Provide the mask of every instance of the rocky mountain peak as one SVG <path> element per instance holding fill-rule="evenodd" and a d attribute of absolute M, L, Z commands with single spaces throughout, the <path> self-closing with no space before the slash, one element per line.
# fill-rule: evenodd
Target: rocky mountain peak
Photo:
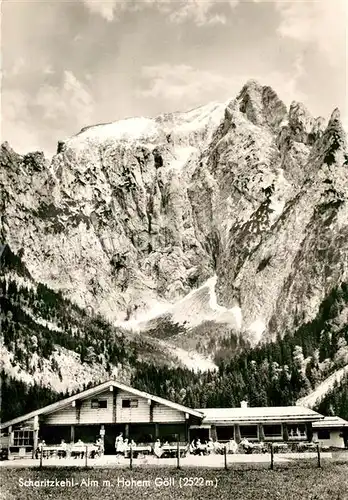
<path fill-rule="evenodd" d="M 258 82 L 254 80 L 249 80 L 244 86 L 237 99 L 239 102 L 239 110 L 246 115 L 249 120 L 255 125 L 268 125 L 272 127 L 278 127 L 286 114 L 287 110 L 285 105 L 279 98 L 275 91 L 270 86 L 263 86 Z"/>
<path fill-rule="evenodd" d="M 346 166 L 348 165 L 347 146 L 347 136 L 342 124 L 339 110 L 336 108 L 333 112 L 324 131 L 321 135 L 321 137 L 313 149 L 313 153 L 320 157 L 322 162 L 329 167 L 333 166 L 333 167 L 345 165 Z"/>
<path fill-rule="evenodd" d="M 325 120 L 321 117 L 315 118 L 311 115 L 305 106 L 301 103 L 293 101 L 290 106 L 288 117 L 288 122 L 292 137 L 295 141 L 310 145 L 312 145 L 322 134 L 325 128 L 324 124 Z"/>
<path fill-rule="evenodd" d="M 20 157 L 11 147 L 7 141 L 5 141 L 5 142 L 1 144 L 1 163 L 3 167 L 9 167 L 10 165 L 14 165 Z"/>
<path fill-rule="evenodd" d="M 341 118 L 341 114 L 339 109 L 337 108 L 335 108 L 332 113 L 330 117 L 329 124 L 334 123 L 338 123 L 341 125 L 342 125 Z"/>
<path fill-rule="evenodd" d="M 289 112 L 272 88 L 249 80 L 236 98 L 225 103 L 213 103 L 185 112 L 164 114 L 154 118 L 139 117 L 87 127 L 60 145 L 49 166 L 40 153 L 18 156 L 5 144 L 1 151 L 2 166 L 16 165 L 15 177 L 7 167 L 1 170 L 1 186 L 4 202 L 3 237 L 15 253 L 24 248 L 23 259 L 33 278 L 63 293 L 82 307 L 88 307 L 126 328 L 148 329 L 148 318 L 155 318 L 156 329 L 165 323 L 180 325 L 177 342 L 184 339 L 182 328 L 188 333 L 208 321 L 219 325 L 219 332 L 235 330 L 255 340 L 278 334 L 315 315 L 319 304 L 333 285 L 348 277 L 345 265 L 329 269 L 332 261 L 348 262 L 347 250 L 341 243 L 346 237 L 347 191 L 337 187 L 345 185 L 347 154 L 346 138 L 336 110 L 325 129 L 323 118 L 313 118 L 301 103 L 292 103 Z M 325 225 L 325 242 L 329 236 L 338 248 L 328 246 L 318 257 L 315 247 Z M 334 183 L 340 202 L 333 205 L 328 197 L 329 181 Z"/>

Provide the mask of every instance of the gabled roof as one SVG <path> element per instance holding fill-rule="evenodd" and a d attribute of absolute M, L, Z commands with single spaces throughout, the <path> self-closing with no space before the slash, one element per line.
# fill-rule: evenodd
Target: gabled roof
<path fill-rule="evenodd" d="M 58 411 L 63 408 L 70 405 L 73 401 L 87 399 L 92 396 L 94 396 L 103 392 L 111 386 L 128 392 L 142 398 L 148 399 L 172 408 L 179 411 L 184 412 L 199 418 L 203 418 L 203 414 L 200 410 L 195 410 L 160 397 L 141 391 L 117 381 L 113 380 L 110 380 L 92 388 L 83 391 L 79 393 L 29 413 L 3 423 L 1 423 L 0 428 L 2 429 L 33 418 L 36 416 L 49 414 Z"/>
<path fill-rule="evenodd" d="M 313 428 L 337 428 L 348 427 L 348 421 L 345 420 L 337 416 L 332 416 L 328 417 L 324 417 L 321 421 L 313 423 Z"/>
<path fill-rule="evenodd" d="M 284 407 L 253 407 L 221 408 L 212 408 L 195 410 L 204 413 L 203 423 L 241 423 L 243 422 L 247 423 L 268 422 L 315 421 L 323 419 L 323 416 L 312 410 L 304 407 L 294 406 L 288 406 Z"/>

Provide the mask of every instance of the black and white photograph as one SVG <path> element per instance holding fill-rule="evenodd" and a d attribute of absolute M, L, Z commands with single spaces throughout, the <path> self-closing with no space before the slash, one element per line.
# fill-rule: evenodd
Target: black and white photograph
<path fill-rule="evenodd" d="M 0 500 L 348 500 L 348 103 L 347 94 L 348 4 L 343 0 L 1 0 L 0 327 Z"/>

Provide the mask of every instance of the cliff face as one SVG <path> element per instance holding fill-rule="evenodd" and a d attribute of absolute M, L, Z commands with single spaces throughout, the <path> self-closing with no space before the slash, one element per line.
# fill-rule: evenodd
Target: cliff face
<path fill-rule="evenodd" d="M 258 162 L 262 153 L 262 146 L 258 144 L 253 153 L 259 155 L 247 180 L 247 193 L 254 198 L 257 192 L 259 199 L 252 212 L 245 220 L 235 222 L 229 230 L 227 241 L 221 256 L 218 274 L 218 298 L 227 305 L 233 297 L 237 297 L 243 314 L 243 323 L 256 333 L 273 337 L 313 319 L 321 301 L 329 293 L 333 285 L 346 280 L 348 261 L 348 221 L 347 214 L 348 162 L 346 138 L 337 111 L 333 113 L 327 126 L 324 130 L 321 119 L 313 120 L 301 105 L 292 104 L 286 122 L 275 136 L 271 137 L 264 154 L 270 157 L 265 167 Z M 259 193 L 254 185 L 249 189 L 253 176 L 259 176 Z"/>
<path fill-rule="evenodd" d="M 5 143 L 1 153 L 1 176 L 3 207 L 2 238 L 22 259 L 35 279 L 46 284 L 80 305 L 101 313 L 117 324 L 135 329 L 156 331 L 163 322 L 179 325 L 186 333 L 208 320 L 256 340 L 274 337 L 314 317 L 321 301 L 334 286 L 348 278 L 348 162 L 346 137 L 336 110 L 326 126 L 323 119 L 314 119 L 301 104 L 293 103 L 288 111 L 272 89 L 250 81 L 235 99 L 225 104 L 211 104 L 188 112 L 163 115 L 153 119 L 135 118 L 87 128 L 58 146 L 58 152 L 49 164 L 39 152 L 20 157 Z"/>

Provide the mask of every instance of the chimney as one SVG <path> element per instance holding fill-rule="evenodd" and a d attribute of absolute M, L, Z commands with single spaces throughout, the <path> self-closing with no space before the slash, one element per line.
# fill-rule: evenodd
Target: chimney
<path fill-rule="evenodd" d="M 242 400 L 240 404 L 241 408 L 247 408 L 248 406 L 248 402 L 246 400 Z"/>

